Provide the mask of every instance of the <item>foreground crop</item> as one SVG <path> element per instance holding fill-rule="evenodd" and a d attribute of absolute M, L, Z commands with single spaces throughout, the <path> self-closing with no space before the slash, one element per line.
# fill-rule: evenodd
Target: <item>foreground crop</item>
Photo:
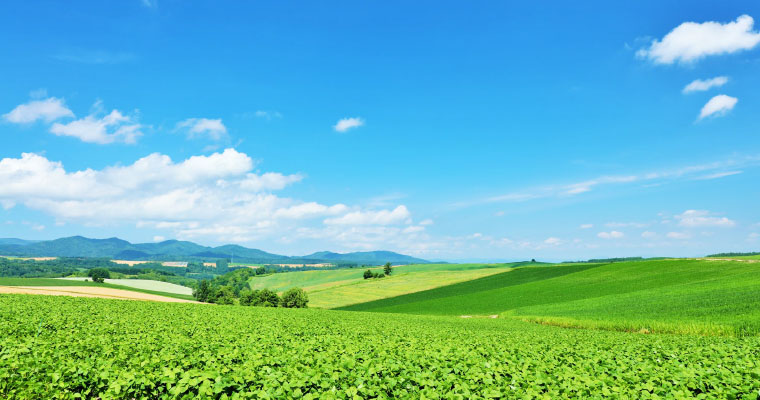
<path fill-rule="evenodd" d="M 469 319 L 311 310 L 274 309 L 18 295 L 0 295 L 0 398 L 195 398 L 199 397 L 284 398 L 518 398 L 611 397 L 630 398 L 679 397 L 756 398 L 760 389 L 760 341 L 753 337 L 745 339 L 639 334 L 561 329 L 508 320 Z"/>

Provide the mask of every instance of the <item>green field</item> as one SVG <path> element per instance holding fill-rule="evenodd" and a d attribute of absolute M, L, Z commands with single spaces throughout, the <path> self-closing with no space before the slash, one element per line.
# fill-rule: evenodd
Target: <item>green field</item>
<path fill-rule="evenodd" d="M 250 284 L 253 289 L 267 288 L 281 292 L 293 287 L 301 287 L 309 293 L 310 307 L 331 308 L 375 300 L 452 284 L 512 270 L 518 263 L 509 264 L 431 264 L 409 265 L 394 267 L 392 275 L 379 279 L 363 279 L 362 273 L 368 268 L 303 271 L 274 274 L 252 278 Z M 381 272 L 383 268 L 370 268 L 376 272 Z"/>
<path fill-rule="evenodd" d="M 760 255 L 748 255 L 744 256 L 732 256 L 719 257 L 717 256 L 713 258 L 716 258 L 726 259 L 747 260 L 760 260 Z"/>
<path fill-rule="evenodd" d="M 0 286 L 56 286 L 60 287 L 67 286 L 89 286 L 109 288 L 125 290 L 174 298 L 188 300 L 195 300 L 193 296 L 138 288 L 121 285 L 110 284 L 106 283 L 97 283 L 90 281 L 70 280 L 51 278 L 18 278 L 0 277 Z"/>
<path fill-rule="evenodd" d="M 500 314 L 504 316 L 571 327 L 584 327 L 630 331 L 688 333 L 715 335 L 755 335 L 760 333 L 760 264 L 731 261 L 677 260 L 626 262 L 598 265 L 563 265 L 550 267 L 522 268 L 508 273 L 427 291 L 346 307 L 345 310 L 440 315 L 481 315 Z"/>
<path fill-rule="evenodd" d="M 517 321 L 313 310 L 299 310 L 121 301 L 50 296 L 0 295 L 0 378 L 0 398 L 304 398 L 345 399 L 368 398 L 445 398 L 449 399 L 522 398 L 756 398 L 760 385 L 760 340 L 756 338 L 734 338 L 638 334 L 556 328 Z"/>

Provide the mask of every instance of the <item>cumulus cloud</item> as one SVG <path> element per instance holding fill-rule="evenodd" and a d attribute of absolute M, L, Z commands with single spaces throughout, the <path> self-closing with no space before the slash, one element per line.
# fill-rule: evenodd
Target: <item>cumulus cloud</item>
<path fill-rule="evenodd" d="M 721 94 L 713 97 L 704 105 L 700 112 L 698 119 L 700 120 L 709 117 L 717 117 L 722 116 L 734 108 L 738 100 L 737 98 Z"/>
<path fill-rule="evenodd" d="M 98 117 L 93 114 L 87 116 L 67 123 L 56 123 L 51 126 L 50 131 L 56 135 L 74 137 L 88 143 L 107 144 L 117 142 L 121 142 L 130 144 L 135 143 L 137 138 L 142 135 L 141 129 L 143 127 L 131 117 L 127 116 L 116 110 L 112 110 L 110 113 L 102 117 Z"/>
<path fill-rule="evenodd" d="M 732 22 L 724 23 L 711 21 L 702 23 L 690 22 L 684 22 L 666 35 L 660 40 L 655 39 L 648 48 L 639 49 L 637 56 L 648 59 L 656 64 L 691 63 L 708 56 L 733 53 L 754 48 L 760 41 L 760 32 L 753 31 L 754 19 L 748 15 L 742 15 Z"/>
<path fill-rule="evenodd" d="M 177 129 L 185 131 L 190 138 L 206 136 L 214 140 L 219 140 L 227 135 L 227 129 L 220 119 L 194 118 L 190 118 L 177 123 Z"/>
<path fill-rule="evenodd" d="M 363 126 L 365 122 L 363 119 L 356 117 L 350 118 L 344 118 L 339 120 L 333 127 L 335 131 L 343 133 L 351 129 L 357 128 Z"/>
<path fill-rule="evenodd" d="M 720 87 L 728 82 L 728 78 L 724 76 L 719 76 L 714 78 L 703 80 L 697 79 L 693 81 L 687 85 L 683 88 L 682 93 L 687 94 L 702 91 L 706 91 L 714 87 Z"/>
<path fill-rule="evenodd" d="M 74 117 L 73 112 L 67 108 L 63 100 L 53 97 L 42 100 L 34 100 L 24 104 L 19 105 L 11 111 L 3 116 L 6 121 L 14 123 L 31 123 L 40 120 L 50 123 L 51 122 L 64 117 Z"/>
<path fill-rule="evenodd" d="M 330 237 L 341 237 L 348 244 L 357 225 L 370 228 L 408 222 L 411 212 L 403 205 L 391 210 L 365 210 L 340 204 L 327 205 L 277 196 L 273 192 L 301 180 L 302 176 L 271 172 L 255 173 L 253 160 L 247 155 L 230 148 L 211 155 L 190 157 L 177 163 L 165 155 L 156 153 L 141 158 L 129 165 L 118 165 L 96 170 L 67 171 L 62 163 L 31 153 L 23 153 L 20 158 L 5 158 L 0 161 L 0 203 L 7 209 L 19 205 L 48 214 L 60 221 L 96 225 L 135 224 L 139 228 L 170 231 L 171 236 L 183 239 L 201 238 L 214 240 L 243 242 L 293 231 L 306 223 L 330 228 Z M 412 229 L 405 233 L 400 227 L 393 232 L 408 235 L 421 233 L 419 229 Z M 332 218 L 330 225 L 322 221 L 325 217 Z"/>
<path fill-rule="evenodd" d="M 732 227 L 736 225 L 735 221 L 729 219 L 725 217 L 719 217 L 711 216 L 711 212 L 704 210 L 688 210 L 680 214 L 673 217 L 678 221 L 678 226 L 689 227 Z"/>
<path fill-rule="evenodd" d="M 625 236 L 623 232 L 616 231 L 612 230 L 614 231 L 604 232 L 600 232 L 596 235 L 600 238 L 605 239 L 617 239 L 621 238 Z"/>

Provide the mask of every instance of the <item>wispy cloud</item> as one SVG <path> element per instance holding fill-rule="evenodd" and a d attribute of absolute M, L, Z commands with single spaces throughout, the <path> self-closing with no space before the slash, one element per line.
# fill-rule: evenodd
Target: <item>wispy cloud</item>
<path fill-rule="evenodd" d="M 738 101 L 737 98 L 722 94 L 713 97 L 704 105 L 700 112 L 698 119 L 701 120 L 708 117 L 718 117 L 724 115 L 734 108 Z"/>
<path fill-rule="evenodd" d="M 220 119 L 196 118 L 190 118 L 177 123 L 177 130 L 184 130 L 189 138 L 194 138 L 206 136 L 214 140 L 219 140 L 227 135 L 227 129 Z"/>
<path fill-rule="evenodd" d="M 333 127 L 335 131 L 343 133 L 351 129 L 357 128 L 362 126 L 366 123 L 363 119 L 356 117 L 350 118 L 344 118 L 339 120 Z"/>
<path fill-rule="evenodd" d="M 742 171 L 734 170 L 726 172 L 726 169 L 741 167 L 747 168 L 760 166 L 760 155 L 737 157 L 725 160 L 676 168 L 637 174 L 623 175 L 607 175 L 575 183 L 541 186 L 498 195 L 458 202 L 450 204 L 450 208 L 462 208 L 491 203 L 512 203 L 551 198 L 559 198 L 571 196 L 578 196 L 601 187 L 629 184 L 639 184 L 643 186 L 656 186 L 680 180 L 715 179 L 740 173 Z M 720 171 L 715 173 L 704 175 L 709 171 Z"/>
<path fill-rule="evenodd" d="M 693 81 L 687 85 L 683 88 L 682 93 L 687 94 L 695 92 L 706 91 L 712 88 L 716 87 L 720 87 L 724 85 L 728 82 L 728 78 L 724 76 L 719 76 L 714 78 L 703 80 L 697 79 Z"/>
<path fill-rule="evenodd" d="M 55 59 L 60 61 L 84 64 L 116 64 L 133 61 L 137 58 L 133 53 L 123 52 L 115 52 L 96 50 L 72 49 L 68 49 L 51 56 Z"/>
<path fill-rule="evenodd" d="M 74 117 L 73 113 L 65 104 L 63 99 L 53 97 L 42 100 L 34 100 L 24 104 L 19 105 L 2 117 L 7 121 L 21 124 L 30 123 L 41 120 L 49 123 L 58 119 L 66 117 Z"/>
<path fill-rule="evenodd" d="M 748 15 L 742 15 L 732 22 L 724 23 L 711 21 L 702 23 L 692 22 L 684 22 L 667 34 L 660 40 L 654 39 L 648 48 L 642 48 L 637 53 L 638 57 L 647 59 L 656 64 L 670 64 L 677 63 L 688 64 L 709 56 L 733 53 L 754 48 L 760 41 L 760 33 L 753 30 L 754 20 Z"/>

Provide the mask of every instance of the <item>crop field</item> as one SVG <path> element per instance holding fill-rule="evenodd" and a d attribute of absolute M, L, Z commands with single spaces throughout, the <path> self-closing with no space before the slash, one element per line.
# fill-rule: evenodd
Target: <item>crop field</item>
<path fill-rule="evenodd" d="M 760 334 L 760 264 L 732 261 L 677 260 L 664 260 L 614 263 L 602 265 L 572 265 L 518 269 L 512 272 L 423 292 L 344 307 L 348 310 L 441 315 L 477 315 L 500 314 L 532 321 L 567 326 L 633 331 L 687 333 L 738 336 Z"/>
<path fill-rule="evenodd" d="M 738 338 L 661 335 L 638 335 L 616 332 L 564 329 L 508 319 L 474 319 L 315 310 L 299 310 L 138 302 L 44 296 L 0 295 L 0 378 L 0 398 L 306 398 L 348 399 L 359 398 L 564 398 L 577 397 L 658 398 L 665 397 L 756 398 L 760 387 L 760 339 Z"/>
<path fill-rule="evenodd" d="M 149 290 L 159 292 L 187 295 L 192 295 L 192 289 L 188 287 L 166 282 L 143 279 L 105 279 L 105 283 L 129 287 L 139 289 Z M 82 281 L 90 278 L 81 278 L 78 277 L 74 278 L 59 278 L 68 281 L 75 281 L 77 280 Z"/>
<path fill-rule="evenodd" d="M 97 283 L 90 281 L 62 279 L 56 278 L 16 278 L 0 277 L 0 286 L 37 287 L 76 287 L 80 286 L 106 288 L 122 290 L 168 297 L 186 300 L 195 300 L 191 295 L 144 289 L 128 286 L 105 283 Z"/>
<path fill-rule="evenodd" d="M 280 273 L 251 279 L 251 288 L 256 289 L 267 288 L 278 291 L 283 291 L 293 287 L 301 287 L 309 293 L 310 307 L 333 308 L 395 296 L 471 280 L 512 270 L 517 263 L 510 264 L 439 264 L 409 265 L 394 267 L 392 275 L 379 279 L 363 279 L 362 275 L 366 268 L 319 271 L 307 271 Z M 381 272 L 383 268 L 370 268 L 376 272 Z"/>

